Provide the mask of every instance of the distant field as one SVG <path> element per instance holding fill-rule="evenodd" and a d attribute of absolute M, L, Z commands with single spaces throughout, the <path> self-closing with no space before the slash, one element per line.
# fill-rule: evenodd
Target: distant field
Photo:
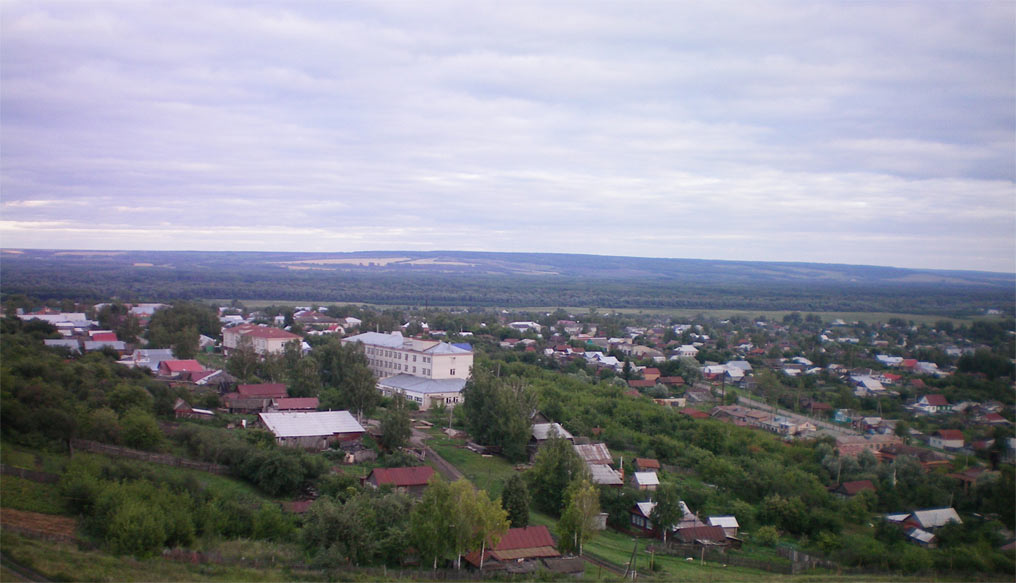
<path fill-rule="evenodd" d="M 814 311 L 796 311 L 801 314 L 818 314 L 826 323 L 839 318 L 848 322 L 881 323 L 893 318 L 899 318 L 917 324 L 932 324 L 944 320 L 959 324 L 967 323 L 978 320 L 998 320 L 1003 316 L 978 316 L 961 318 L 941 315 L 880 312 L 815 312 Z M 795 312 L 790 310 L 778 310 L 774 311 L 760 310 L 705 309 L 697 310 L 613 308 L 604 306 L 595 308 L 598 313 L 614 312 L 626 314 L 639 314 L 656 315 L 690 319 L 700 315 L 721 318 L 742 316 L 754 319 L 764 315 L 769 321 L 780 321 L 785 316 Z M 238 300 L 249 309 L 258 309 L 270 306 L 310 306 L 314 305 L 365 306 L 381 309 L 413 309 L 421 306 L 372 304 L 367 302 L 323 302 L 280 300 Z M 589 313 L 589 307 L 559 306 L 512 307 L 512 312 L 552 312 L 560 308 L 580 317 Z M 209 302 L 225 306 L 231 303 L 232 299 L 210 299 Z M 441 306 L 430 304 L 429 308 L 454 309 L 464 309 L 464 306 Z"/>

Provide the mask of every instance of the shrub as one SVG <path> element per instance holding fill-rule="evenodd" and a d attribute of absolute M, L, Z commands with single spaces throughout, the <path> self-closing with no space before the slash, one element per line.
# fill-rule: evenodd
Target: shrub
<path fill-rule="evenodd" d="M 759 528 L 752 537 L 752 540 L 758 544 L 769 547 L 775 546 L 779 540 L 779 534 L 775 527 L 767 525 Z"/>

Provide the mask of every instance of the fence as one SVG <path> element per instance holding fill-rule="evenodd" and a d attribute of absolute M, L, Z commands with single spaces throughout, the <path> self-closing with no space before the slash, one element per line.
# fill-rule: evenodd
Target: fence
<path fill-rule="evenodd" d="M 61 477 L 57 474 L 55 474 L 0 464 L 0 474 L 17 476 L 21 478 L 40 483 L 57 483 Z"/>
<path fill-rule="evenodd" d="M 154 463 L 213 473 L 223 475 L 228 474 L 228 467 L 213 463 L 196 461 L 171 455 L 148 452 L 86 440 L 71 440 L 71 448 L 117 457 L 121 457 L 140 460 Z"/>
<path fill-rule="evenodd" d="M 703 554 L 703 549 L 700 545 L 677 543 L 668 542 L 666 545 L 655 547 L 656 553 L 689 557 L 697 560 L 702 559 L 709 562 L 749 568 L 782 574 L 794 574 L 798 572 L 793 563 L 776 563 L 759 559 L 754 559 L 724 552 L 720 550 L 707 548 Z"/>

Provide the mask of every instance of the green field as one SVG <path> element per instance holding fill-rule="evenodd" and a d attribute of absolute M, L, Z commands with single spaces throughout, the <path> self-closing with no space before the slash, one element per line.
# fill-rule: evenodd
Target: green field
<path fill-rule="evenodd" d="M 433 437 L 426 442 L 432 448 L 443 458 L 462 472 L 476 487 L 487 491 L 491 498 L 496 498 L 500 496 L 506 481 L 516 473 L 514 466 L 503 458 L 498 456 L 483 456 L 467 449 L 463 445 L 462 440 L 455 440 L 447 437 L 438 430 L 430 430 Z"/>

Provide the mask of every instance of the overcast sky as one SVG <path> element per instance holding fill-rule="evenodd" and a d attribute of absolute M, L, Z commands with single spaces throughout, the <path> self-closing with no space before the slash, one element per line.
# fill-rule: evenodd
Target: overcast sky
<path fill-rule="evenodd" d="M 547 251 L 639 256 L 823 262 L 1016 272 L 1016 52 L 1016 2 L 440 2 L 48 2 L 33 0 L 1 3 L 2 100 L 0 246 L 40 248 L 311 251 L 424 250 Z"/>

